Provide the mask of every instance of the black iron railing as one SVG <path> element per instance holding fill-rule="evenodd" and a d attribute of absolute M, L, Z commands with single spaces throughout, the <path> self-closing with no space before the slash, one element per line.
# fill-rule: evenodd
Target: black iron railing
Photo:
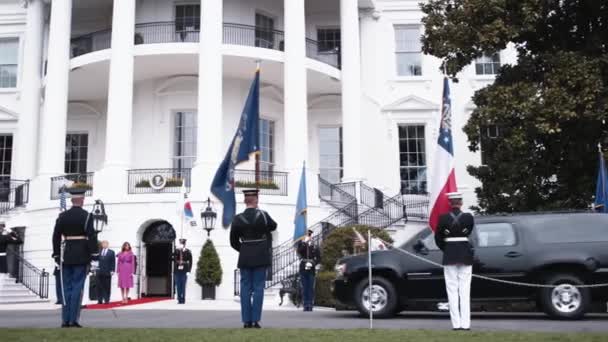
<path fill-rule="evenodd" d="M 275 171 L 259 171 L 257 176 L 254 170 L 235 170 L 235 187 L 241 189 L 245 189 L 249 188 L 253 189 L 259 187 L 260 194 L 269 195 L 288 196 L 288 173 Z"/>
<path fill-rule="evenodd" d="M 351 183 L 333 184 L 324 179 L 319 174 L 318 178 L 319 184 L 319 198 L 337 209 L 342 209 L 353 202 L 357 203 L 356 192 L 356 183 Z M 351 213 L 353 216 L 357 216 L 357 212 L 355 211 Z"/>
<path fill-rule="evenodd" d="M 338 48 L 328 51 L 323 51 L 319 48 L 319 44 L 317 41 L 306 38 L 306 54 L 308 58 L 314 59 L 328 64 L 337 68 L 341 68 L 341 56 L 340 52 Z"/>
<path fill-rule="evenodd" d="M 34 266 L 17 253 L 11 250 L 7 250 L 7 256 L 16 260 L 18 266 L 9 272 L 10 276 L 15 279 L 15 282 L 23 285 L 42 299 L 48 298 L 49 280 L 49 273 L 43 269 L 41 270 Z"/>
<path fill-rule="evenodd" d="M 140 23 L 135 25 L 134 44 L 183 43 L 183 42 L 196 43 L 200 42 L 200 26 L 195 22 L 192 26 L 186 26 L 183 22 L 168 21 L 164 22 Z M 248 25 L 233 23 L 223 23 L 223 43 L 228 44 L 263 48 L 284 51 L 284 35 L 283 31 L 269 29 Z M 75 57 L 92 52 L 111 48 L 111 28 L 106 29 L 76 37 L 71 39 L 71 56 Z M 339 50 L 325 51 L 320 51 L 318 42 L 306 38 L 306 51 L 307 57 L 320 61 L 338 68 L 341 66 Z"/>
<path fill-rule="evenodd" d="M 28 203 L 29 199 L 29 181 L 16 180 L 6 179 L 2 179 L 0 182 L 0 215 L 4 214 L 15 208 L 24 206 Z"/>
<path fill-rule="evenodd" d="M 60 198 L 60 191 L 63 186 L 69 187 L 78 187 L 88 189 L 85 193 L 86 197 L 92 196 L 93 188 L 93 181 L 94 173 L 90 172 L 91 173 L 83 173 L 67 174 L 60 176 L 55 177 L 51 177 L 51 190 L 50 196 L 52 201 Z M 70 195 L 66 193 L 66 197 L 70 197 Z"/>
<path fill-rule="evenodd" d="M 187 168 L 183 169 L 167 168 L 160 169 L 136 169 L 128 171 L 128 194 L 171 193 L 179 193 L 184 185 L 186 190 L 188 193 L 191 186 L 191 169 Z"/>
<path fill-rule="evenodd" d="M 406 220 L 420 221 L 424 221 L 429 219 L 429 194 L 402 194 L 402 199 L 404 214 Z"/>

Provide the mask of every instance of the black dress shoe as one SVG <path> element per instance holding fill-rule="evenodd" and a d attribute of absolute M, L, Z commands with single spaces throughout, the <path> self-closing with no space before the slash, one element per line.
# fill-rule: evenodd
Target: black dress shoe
<path fill-rule="evenodd" d="M 66 322 L 63 322 L 61 326 L 61 328 L 69 328 L 70 326 L 70 324 Z"/>
<path fill-rule="evenodd" d="M 469 328 L 462 328 L 459 330 L 464 331 L 471 331 L 471 329 Z"/>
<path fill-rule="evenodd" d="M 73 328 L 82 328 L 82 327 L 79 323 L 75 322 L 73 324 L 72 322 L 69 326 Z"/>
<path fill-rule="evenodd" d="M 244 328 L 246 329 L 251 328 L 253 327 L 251 323 L 245 323 L 243 327 Z"/>
<path fill-rule="evenodd" d="M 451 330 L 455 331 L 459 331 L 463 329 L 461 328 L 454 328 Z"/>
<path fill-rule="evenodd" d="M 253 328 L 260 329 L 261 327 L 258 322 L 256 322 L 253 324 Z"/>

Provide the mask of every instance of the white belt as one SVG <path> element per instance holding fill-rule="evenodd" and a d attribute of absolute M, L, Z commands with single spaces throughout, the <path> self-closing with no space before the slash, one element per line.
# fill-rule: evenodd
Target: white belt
<path fill-rule="evenodd" d="M 469 241 L 467 237 L 450 237 L 445 239 L 446 242 L 467 242 Z"/>
<path fill-rule="evenodd" d="M 7 256 L 7 253 L 0 253 L 0 256 Z"/>

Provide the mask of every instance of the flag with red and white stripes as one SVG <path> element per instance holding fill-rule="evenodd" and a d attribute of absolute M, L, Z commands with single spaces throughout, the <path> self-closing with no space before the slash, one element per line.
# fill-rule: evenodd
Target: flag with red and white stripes
<path fill-rule="evenodd" d="M 432 175 L 431 175 L 429 204 L 430 204 L 429 224 L 431 229 L 435 231 L 440 215 L 448 212 L 450 209 L 447 193 L 453 192 L 457 192 L 456 180 L 454 166 L 454 149 L 451 126 L 451 104 L 449 84 L 447 76 L 444 80 L 443 89 L 442 110 L 438 141 L 435 156 Z"/>
<path fill-rule="evenodd" d="M 367 242 L 365 238 L 353 227 L 352 228 L 355 234 L 355 236 L 353 240 L 353 243 L 355 247 L 360 247 L 365 246 Z"/>

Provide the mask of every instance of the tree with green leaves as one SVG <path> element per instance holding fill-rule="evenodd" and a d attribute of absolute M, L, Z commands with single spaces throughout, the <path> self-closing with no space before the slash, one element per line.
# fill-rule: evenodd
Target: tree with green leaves
<path fill-rule="evenodd" d="M 424 52 L 442 59 L 448 74 L 452 77 L 484 53 L 494 53 L 504 49 L 510 44 L 515 47 L 518 57 L 517 65 L 502 65 L 493 84 L 476 92 L 473 99 L 476 107 L 464 129 L 472 152 L 482 148 L 488 157 L 483 166 L 468 166 L 469 173 L 481 181 L 482 187 L 476 189 L 480 212 L 506 212 L 569 208 L 585 208 L 592 202 L 597 170 L 597 145 L 601 142 L 608 148 L 608 1 L 588 0 L 429 0 L 420 5 L 424 14 L 425 33 L 422 39 Z M 487 126 L 498 127 L 499 138 L 489 142 L 482 130 Z"/>
<path fill-rule="evenodd" d="M 222 269 L 219 257 L 212 241 L 208 239 L 201 250 L 200 256 L 197 263 L 196 278 L 196 282 L 201 286 L 219 286 L 222 281 Z"/>

